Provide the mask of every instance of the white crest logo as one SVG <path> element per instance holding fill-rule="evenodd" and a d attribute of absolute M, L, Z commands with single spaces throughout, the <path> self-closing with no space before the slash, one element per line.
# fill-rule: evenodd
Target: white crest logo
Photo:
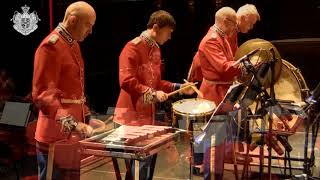
<path fill-rule="evenodd" d="M 21 7 L 23 12 L 22 15 L 20 12 L 16 11 L 14 13 L 13 18 L 9 21 L 13 21 L 14 23 L 13 28 L 17 31 L 26 36 L 27 35 L 28 35 L 34 31 L 38 28 L 37 22 L 40 21 L 40 20 L 37 15 L 36 11 L 33 11 L 33 12 L 29 14 L 29 9 L 31 8 L 26 5 L 25 5 Z"/>

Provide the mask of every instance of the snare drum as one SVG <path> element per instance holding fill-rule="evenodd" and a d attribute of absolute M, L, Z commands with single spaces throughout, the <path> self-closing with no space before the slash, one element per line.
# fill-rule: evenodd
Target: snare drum
<path fill-rule="evenodd" d="M 173 115 L 172 116 L 173 121 L 173 125 L 181 129 L 185 129 L 187 130 L 194 131 L 199 130 L 201 126 L 205 124 L 210 118 L 213 112 L 216 107 L 215 103 L 212 101 L 207 100 L 198 98 L 193 98 L 191 99 L 183 99 L 176 102 L 172 104 L 172 109 Z"/>

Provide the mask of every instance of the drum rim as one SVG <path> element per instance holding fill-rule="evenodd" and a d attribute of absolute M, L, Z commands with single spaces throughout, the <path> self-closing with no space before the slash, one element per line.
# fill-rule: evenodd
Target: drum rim
<path fill-rule="evenodd" d="M 206 115 L 211 115 L 214 111 L 216 107 L 214 102 L 206 99 L 196 98 L 188 98 L 186 99 L 182 99 L 177 101 L 173 103 L 172 104 L 172 111 L 180 115 L 185 115 L 193 117 L 198 117 Z M 174 105 L 179 103 L 180 105 L 182 101 L 186 101 L 186 100 L 190 101 L 192 100 L 199 101 L 199 100 L 207 102 L 213 103 L 213 109 L 209 111 L 200 113 L 187 113 L 174 109 Z"/>
<path fill-rule="evenodd" d="M 290 74 L 294 77 L 296 81 L 298 86 L 299 86 L 300 94 L 300 99 L 302 103 L 307 96 L 309 92 L 310 91 L 308 86 L 306 80 L 305 80 L 303 75 L 299 68 L 298 68 L 291 63 L 285 59 L 282 58 L 282 66 L 283 64 L 288 71 L 289 69 Z M 281 77 L 281 75 L 282 72 L 280 74 Z M 281 78 L 280 76 L 279 78 L 279 79 Z M 282 71 L 283 71 L 284 70 L 280 70 Z"/>
<path fill-rule="evenodd" d="M 178 111 L 174 109 L 173 108 L 173 112 L 179 115 L 184 115 L 192 117 L 198 117 L 199 116 L 200 117 L 206 115 L 210 115 L 215 111 L 213 110 L 207 112 L 201 113 L 194 114 L 196 113 L 186 113 Z"/>

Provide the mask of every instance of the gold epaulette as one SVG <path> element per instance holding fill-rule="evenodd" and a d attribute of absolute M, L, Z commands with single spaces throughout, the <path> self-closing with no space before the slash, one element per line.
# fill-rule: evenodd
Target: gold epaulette
<path fill-rule="evenodd" d="M 211 37 L 211 38 L 216 39 L 218 36 L 217 32 L 212 32 Z"/>
<path fill-rule="evenodd" d="M 137 37 L 132 40 L 131 41 L 132 43 L 136 45 L 140 43 L 141 42 L 141 38 L 139 37 Z"/>
<path fill-rule="evenodd" d="M 54 34 L 50 36 L 48 40 L 48 44 L 52 44 L 52 45 L 56 43 L 59 38 L 59 36 L 55 34 Z"/>

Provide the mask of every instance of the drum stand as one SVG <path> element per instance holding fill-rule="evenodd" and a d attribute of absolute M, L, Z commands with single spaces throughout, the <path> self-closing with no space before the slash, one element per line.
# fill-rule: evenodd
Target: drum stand
<path fill-rule="evenodd" d="M 269 145 L 267 149 L 268 149 L 268 178 L 271 179 L 271 172 L 272 150 L 272 146 L 271 148 L 272 141 L 272 137 L 273 117 L 272 119 L 273 113 L 273 109 L 274 108 L 270 107 L 278 104 L 275 98 L 274 85 L 275 62 L 276 62 L 273 49 L 271 50 L 270 50 L 272 55 L 271 59 L 268 63 L 269 68 L 267 70 L 267 74 L 270 67 L 271 71 L 270 96 L 264 87 L 263 86 L 254 68 L 246 66 L 244 62 L 244 64 L 247 70 L 253 74 L 253 79 L 254 81 L 255 79 L 259 89 L 259 101 L 261 104 L 261 114 L 257 115 L 263 117 L 261 134 L 262 134 L 260 149 L 259 153 L 260 169 L 260 175 L 260 179 L 263 179 L 264 156 L 264 151 L 265 137 L 269 137 L 267 139 Z M 267 119 L 269 127 L 268 132 L 265 132 L 266 122 Z M 251 85 L 253 85 L 253 81 L 252 80 Z M 289 168 L 291 163 L 289 161 Z M 266 77 L 262 77 L 260 78 L 264 78 Z M 247 151 L 247 155 L 248 157 L 248 153 Z M 290 171 L 291 173 L 291 169 L 290 167 Z"/>
<path fill-rule="evenodd" d="M 187 132 L 186 130 L 188 137 L 189 135 L 190 145 L 190 149 L 189 166 L 189 180 L 192 180 L 193 178 L 193 171 L 194 159 L 193 154 L 194 156 L 194 145 L 195 141 L 193 133 L 193 120 L 191 120 L 190 121 L 189 116 L 187 116 L 187 121 L 186 119 L 187 125 L 186 123 Z M 178 123 L 177 120 L 173 114 L 173 120 L 172 127 L 175 128 L 175 127 Z"/>
<path fill-rule="evenodd" d="M 191 122 L 192 123 L 188 122 L 191 124 L 188 126 L 191 126 L 190 130 L 191 131 L 187 133 L 190 135 L 190 154 L 191 152 L 190 157 L 190 165 L 189 169 L 190 173 L 189 176 L 189 180 L 192 180 L 193 179 L 193 175 L 194 159 L 194 144 L 195 140 L 194 142 L 193 127 L 193 123 Z"/>
<path fill-rule="evenodd" d="M 187 121 L 186 119 L 187 125 L 186 123 L 187 133 L 188 137 L 189 135 L 190 145 L 190 149 L 189 166 L 189 180 L 192 180 L 193 179 L 193 175 L 194 159 L 194 144 L 195 142 L 193 130 L 194 130 L 193 127 L 193 120 L 191 120 L 190 121 L 189 116 L 187 116 Z"/>
<path fill-rule="evenodd" d="M 318 131 L 320 122 L 320 114 L 319 112 L 317 113 L 315 112 L 319 111 L 319 105 L 320 106 L 317 101 L 316 103 L 311 104 L 305 108 L 306 113 L 307 111 L 308 117 L 305 126 L 305 137 L 304 156 L 304 173 L 311 179 L 316 179 L 311 177 L 312 175 L 311 167 L 313 167 L 315 162 L 315 157 L 314 153 L 315 145 L 317 138 Z M 309 132 L 311 126 L 311 148 L 310 159 L 308 156 L 308 150 Z"/>

